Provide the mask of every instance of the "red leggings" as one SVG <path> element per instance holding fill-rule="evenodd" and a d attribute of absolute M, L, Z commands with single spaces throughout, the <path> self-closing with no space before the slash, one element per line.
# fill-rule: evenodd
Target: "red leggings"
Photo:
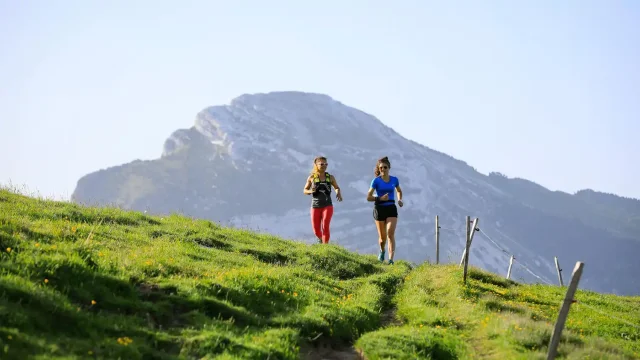
<path fill-rule="evenodd" d="M 321 208 L 311 208 L 311 221 L 314 232 L 317 238 L 321 239 L 324 244 L 328 243 L 330 238 L 330 223 L 332 218 L 333 212 L 333 206 L 331 205 Z"/>

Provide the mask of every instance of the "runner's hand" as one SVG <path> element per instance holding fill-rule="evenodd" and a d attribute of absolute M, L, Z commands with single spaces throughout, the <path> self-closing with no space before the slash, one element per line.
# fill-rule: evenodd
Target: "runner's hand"
<path fill-rule="evenodd" d="M 403 207 L 403 201 L 402 200 L 398 200 L 398 205 L 401 207 Z"/>
<path fill-rule="evenodd" d="M 387 201 L 389 199 L 389 195 L 387 194 L 385 194 L 380 197 L 379 198 L 380 201 Z"/>
<path fill-rule="evenodd" d="M 336 197 L 339 202 L 341 202 L 343 199 L 341 193 L 342 192 L 337 192 Z"/>

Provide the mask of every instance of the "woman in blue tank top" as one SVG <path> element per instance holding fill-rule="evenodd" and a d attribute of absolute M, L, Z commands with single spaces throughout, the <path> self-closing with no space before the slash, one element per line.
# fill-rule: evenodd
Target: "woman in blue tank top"
<path fill-rule="evenodd" d="M 396 205 L 396 191 L 397 193 L 397 202 L 400 207 L 403 207 L 402 195 L 402 191 L 397 177 L 389 175 L 391 165 L 387 156 L 378 160 L 374 171 L 375 177 L 372 181 L 367 196 L 367 200 L 374 203 L 373 216 L 379 236 L 379 242 L 380 250 L 378 260 L 383 262 L 385 254 L 385 244 L 388 240 L 389 259 L 388 264 L 394 264 L 393 260 L 395 249 L 395 231 L 397 223 L 398 211 Z"/>

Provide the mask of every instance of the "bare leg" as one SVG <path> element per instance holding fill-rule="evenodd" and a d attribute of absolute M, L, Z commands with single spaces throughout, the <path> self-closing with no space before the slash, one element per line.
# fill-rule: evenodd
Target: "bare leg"
<path fill-rule="evenodd" d="M 388 246 L 389 248 L 389 260 L 393 260 L 394 256 L 395 248 L 395 231 L 397 223 L 397 217 L 389 217 L 391 218 L 387 218 L 386 229 L 389 242 Z"/>
<path fill-rule="evenodd" d="M 385 249 L 385 245 L 387 238 L 387 230 L 385 225 L 385 221 L 375 221 L 376 226 L 379 236 L 379 241 L 380 251 L 384 251 Z"/>

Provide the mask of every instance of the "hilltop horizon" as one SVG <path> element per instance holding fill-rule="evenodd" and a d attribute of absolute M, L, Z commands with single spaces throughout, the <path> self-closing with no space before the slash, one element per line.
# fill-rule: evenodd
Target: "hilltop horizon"
<path fill-rule="evenodd" d="M 554 285 L 527 285 L 469 265 L 467 282 L 463 284 L 463 270 L 456 264 L 421 264 L 416 266 L 399 259 L 393 266 L 378 262 L 375 256 L 353 253 L 338 245 L 304 244 L 268 235 L 221 226 L 212 222 L 178 215 L 154 216 L 139 212 L 47 201 L 20 196 L 0 187 L 0 257 L 5 265 L 0 273 L 0 306 L 7 310 L 0 314 L 0 345 L 7 360 L 36 356 L 58 359 L 80 357 L 141 359 L 150 357 L 168 360 L 216 355 L 243 359 L 268 358 L 280 359 L 351 358 L 362 356 L 372 360 L 387 358 L 411 359 L 424 357 L 477 358 L 490 353 L 501 358 L 541 358 L 548 352 L 549 339 L 567 288 Z M 557 351 L 568 358 L 637 358 L 640 351 L 640 296 L 620 296 L 596 293 L 583 288 L 581 279 Z M 593 263 L 584 263 L 585 273 Z M 469 259 L 478 255 L 473 250 Z"/>

